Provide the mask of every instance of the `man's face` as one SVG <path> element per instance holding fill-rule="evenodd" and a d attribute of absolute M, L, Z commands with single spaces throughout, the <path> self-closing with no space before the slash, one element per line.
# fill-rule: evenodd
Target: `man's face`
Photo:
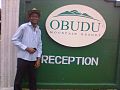
<path fill-rule="evenodd" d="M 38 14 L 34 13 L 32 13 L 29 18 L 29 20 L 30 20 L 32 24 L 37 24 L 39 20 L 39 18 Z"/>

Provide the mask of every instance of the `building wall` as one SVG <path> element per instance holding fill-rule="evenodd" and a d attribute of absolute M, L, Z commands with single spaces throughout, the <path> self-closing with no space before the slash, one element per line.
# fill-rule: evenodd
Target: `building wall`
<path fill-rule="evenodd" d="M 14 48 L 11 42 L 11 37 L 16 30 L 18 26 L 19 12 L 19 1 L 21 0 L 2 0 L 2 19 L 1 34 L 2 32 L 1 37 L 1 44 L 0 48 L 1 46 L 0 52 L 3 52 L 0 55 L 1 55 L 0 58 L 0 90 L 13 90 L 13 84 L 16 68 L 16 55 L 15 46 Z"/>
<path fill-rule="evenodd" d="M 13 85 L 14 79 L 16 68 L 16 51 L 15 46 L 14 48 L 11 42 L 11 37 L 16 30 L 18 26 L 19 10 L 19 4 L 20 0 L 2 0 L 2 27 L 1 31 L 2 35 L 1 34 L 0 49 L 0 56 L 1 54 L 0 59 L 0 90 L 13 90 Z"/>

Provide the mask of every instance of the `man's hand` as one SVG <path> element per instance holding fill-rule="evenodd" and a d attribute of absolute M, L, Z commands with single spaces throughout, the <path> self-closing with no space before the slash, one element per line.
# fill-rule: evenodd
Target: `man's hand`
<path fill-rule="evenodd" d="M 33 54 L 36 50 L 33 48 L 29 48 L 29 47 L 25 49 L 28 53 Z"/>
<path fill-rule="evenodd" d="M 39 68 L 40 66 L 40 59 L 37 59 L 35 63 L 35 68 Z"/>

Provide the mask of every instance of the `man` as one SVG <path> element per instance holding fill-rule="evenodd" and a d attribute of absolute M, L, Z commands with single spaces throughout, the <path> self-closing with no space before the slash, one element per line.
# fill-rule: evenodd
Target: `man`
<path fill-rule="evenodd" d="M 18 49 L 17 56 L 17 70 L 15 79 L 14 84 L 14 90 L 22 90 L 21 83 L 22 85 L 22 80 L 25 75 L 27 75 L 29 83 L 29 89 L 32 90 L 37 90 L 36 87 L 36 67 L 37 69 L 40 65 L 40 61 L 42 52 L 42 47 L 41 34 L 41 30 L 39 29 L 38 22 L 40 18 L 40 14 L 38 10 L 34 8 L 28 12 L 28 16 L 29 22 L 21 25 L 15 33 L 12 38 L 13 45 L 14 44 L 17 48 Z"/>

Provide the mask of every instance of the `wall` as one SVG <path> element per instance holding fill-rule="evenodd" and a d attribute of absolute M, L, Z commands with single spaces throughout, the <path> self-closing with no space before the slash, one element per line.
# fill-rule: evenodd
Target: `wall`
<path fill-rule="evenodd" d="M 1 39 L 1 47 L 0 51 L 2 52 L 0 58 L 0 90 L 13 90 L 13 84 L 16 68 L 15 69 L 16 65 L 16 58 L 15 49 L 11 43 L 11 37 L 17 28 L 18 26 L 19 10 L 19 0 L 2 0 L 2 21 L 1 34 L 2 32 Z"/>

